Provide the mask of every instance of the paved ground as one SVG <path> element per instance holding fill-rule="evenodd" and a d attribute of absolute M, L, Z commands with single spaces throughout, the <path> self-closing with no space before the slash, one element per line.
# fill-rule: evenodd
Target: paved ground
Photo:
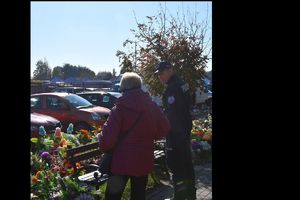
<path fill-rule="evenodd" d="M 207 163 L 199 165 L 195 165 L 194 169 L 195 169 L 196 184 L 197 190 L 197 199 L 200 200 L 212 200 L 212 167 L 211 162 L 207 162 Z M 173 188 L 170 182 L 163 182 L 165 186 L 163 186 L 157 190 L 147 195 L 147 200 L 157 200 L 172 199 L 173 197 Z"/>

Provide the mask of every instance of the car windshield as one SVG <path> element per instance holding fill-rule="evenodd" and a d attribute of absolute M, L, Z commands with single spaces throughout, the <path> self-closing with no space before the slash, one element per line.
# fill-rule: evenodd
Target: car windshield
<path fill-rule="evenodd" d="M 94 107 L 94 105 L 90 103 L 90 102 L 83 98 L 77 95 L 69 95 L 64 98 L 67 99 L 70 103 L 70 104 L 79 109 L 81 108 L 85 108 Z"/>
<path fill-rule="evenodd" d="M 111 92 L 120 92 L 120 83 L 115 83 L 117 84 L 114 84 L 112 88 L 111 87 Z"/>

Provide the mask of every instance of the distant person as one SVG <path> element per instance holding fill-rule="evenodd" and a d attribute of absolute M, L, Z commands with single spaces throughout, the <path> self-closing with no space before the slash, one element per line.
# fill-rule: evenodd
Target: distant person
<path fill-rule="evenodd" d="M 100 143 L 100 149 L 105 152 L 113 150 L 112 173 L 108 180 L 105 195 L 105 200 L 120 200 L 127 182 L 130 178 L 131 188 L 131 200 L 144 200 L 146 195 L 146 187 L 149 173 L 154 169 L 154 140 L 158 140 L 163 138 L 169 133 L 170 125 L 168 120 L 161 111 L 159 107 L 152 101 L 148 93 L 143 92 L 141 88 L 142 82 L 141 78 L 135 73 L 129 72 L 123 74 L 120 84 L 120 88 L 122 92 L 122 96 L 117 101 L 115 107 L 113 107 L 107 121 L 104 125 L 102 133 L 98 136 Z M 132 124 L 136 124 L 132 130 L 127 133 L 127 130 L 131 128 Z M 127 134 L 124 138 L 121 136 L 125 133 Z M 123 138 L 120 143 L 117 142 L 122 138 Z"/>
<path fill-rule="evenodd" d="M 190 109 L 192 101 L 189 91 L 189 85 L 176 75 L 171 64 L 168 62 L 162 61 L 157 66 L 155 73 L 158 74 L 160 81 L 168 86 L 167 87 L 163 95 L 163 103 L 164 111 L 171 125 L 171 130 L 166 139 L 167 161 L 168 166 L 173 174 L 172 178 L 174 186 L 174 200 L 192 199 L 196 199 L 195 177 L 191 153 L 191 137 L 190 139 L 192 124 L 192 118 L 190 113 Z"/>

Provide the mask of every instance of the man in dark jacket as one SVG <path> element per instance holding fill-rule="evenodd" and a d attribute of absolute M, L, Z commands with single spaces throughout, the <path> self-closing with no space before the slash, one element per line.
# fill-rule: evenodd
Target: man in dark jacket
<path fill-rule="evenodd" d="M 173 70 L 172 65 L 168 62 L 162 62 L 158 63 L 155 74 L 158 74 L 160 81 L 168 85 L 163 95 L 163 101 L 164 111 L 171 125 L 171 130 L 166 139 L 167 145 L 167 162 L 170 169 L 173 174 L 174 196 L 175 200 L 190 199 L 196 199 L 196 194 L 194 170 L 192 162 L 191 149 L 191 143 L 190 139 L 192 124 L 192 119 L 190 113 L 190 108 L 192 99 L 189 93 L 189 86 L 177 76 Z"/>
<path fill-rule="evenodd" d="M 120 83 L 120 88 L 123 94 L 116 102 L 116 106 L 112 108 L 111 112 L 108 119 L 103 128 L 102 134 L 99 133 L 100 149 L 105 152 L 113 150 L 113 157 L 111 169 L 112 174 L 109 178 L 105 196 L 105 200 L 116 200 L 121 199 L 124 189 L 129 178 L 131 183 L 131 200 L 141 200 L 145 199 L 145 193 L 147 182 L 147 175 L 154 169 L 154 140 L 158 140 L 163 138 L 169 133 L 170 125 L 168 120 L 161 111 L 159 107 L 153 102 L 148 94 L 142 91 L 141 87 L 142 79 L 135 73 L 124 73 Z M 135 124 L 134 128 L 131 128 L 133 124 Z M 128 129 L 132 130 L 127 133 Z M 125 137 L 122 135 L 127 134 Z M 118 141 L 122 138 L 121 142 Z"/>

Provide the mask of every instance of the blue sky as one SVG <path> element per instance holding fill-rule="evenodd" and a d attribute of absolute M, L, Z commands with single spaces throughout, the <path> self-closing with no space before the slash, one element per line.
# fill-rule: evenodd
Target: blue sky
<path fill-rule="evenodd" d="M 139 22 L 146 22 L 146 16 L 152 16 L 156 15 L 160 9 L 160 2 L 162 6 L 166 5 L 168 12 L 175 17 L 177 12 L 187 15 L 187 10 L 193 13 L 198 12 L 198 22 L 207 19 L 209 24 L 207 35 L 207 39 L 211 38 L 212 8 L 211 2 L 188 1 L 177 1 L 165 2 L 159 1 L 145 2 L 109 2 L 58 2 L 35 2 L 31 1 L 31 77 L 36 67 L 37 61 L 46 59 L 51 69 L 57 66 L 62 66 L 66 63 L 78 66 L 85 66 L 94 71 L 96 74 L 100 71 L 112 71 L 114 67 L 118 75 L 120 70 L 118 57 L 115 56 L 117 50 L 126 51 L 122 43 L 127 39 L 135 39 L 129 29 L 137 29 L 134 14 Z M 208 70 L 211 69 L 212 61 L 208 62 Z"/>

